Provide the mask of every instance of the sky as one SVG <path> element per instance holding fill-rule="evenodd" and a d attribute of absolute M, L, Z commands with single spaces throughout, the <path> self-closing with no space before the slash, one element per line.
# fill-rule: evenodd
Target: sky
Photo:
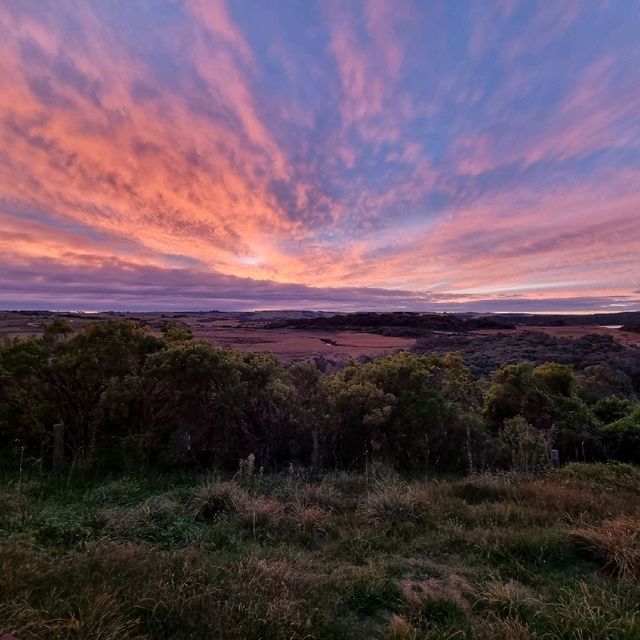
<path fill-rule="evenodd" d="M 116 310 L 294 309 L 584 312 L 640 310 L 640 3 L 636 0 L 446 0 L 319 0 L 0 0 L 0 308 Z"/>

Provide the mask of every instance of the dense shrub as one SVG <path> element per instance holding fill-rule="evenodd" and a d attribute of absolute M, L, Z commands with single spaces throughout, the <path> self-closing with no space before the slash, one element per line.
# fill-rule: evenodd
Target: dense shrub
<path fill-rule="evenodd" d="M 65 321 L 55 320 L 40 337 L 8 340 L 0 344 L 0 445 L 5 463 L 46 468 L 52 463 L 53 424 L 64 422 L 64 462 L 76 471 L 100 468 L 136 470 L 142 466 L 235 469 L 240 459 L 252 459 L 252 473 L 285 468 L 291 464 L 320 469 L 367 470 L 381 464 L 410 475 L 439 472 L 463 473 L 506 467 L 535 472 L 547 463 L 549 448 L 559 448 L 563 461 L 609 459 L 640 461 L 640 415 L 629 398 L 628 378 L 613 375 L 605 366 L 594 363 L 603 351 L 584 346 L 579 377 L 569 364 L 553 362 L 501 364 L 486 381 L 474 378 L 464 361 L 466 354 L 402 353 L 363 363 L 350 362 L 339 372 L 324 374 L 311 361 L 286 367 L 272 355 L 231 351 L 194 338 L 186 326 L 166 325 L 160 338 L 133 321 L 113 320 L 93 323 L 74 335 Z"/>
<path fill-rule="evenodd" d="M 636 405 L 636 407 L 627 415 L 612 423 L 605 426 L 602 431 L 605 447 L 608 455 L 613 459 L 629 462 L 640 463 L 640 405 Z"/>

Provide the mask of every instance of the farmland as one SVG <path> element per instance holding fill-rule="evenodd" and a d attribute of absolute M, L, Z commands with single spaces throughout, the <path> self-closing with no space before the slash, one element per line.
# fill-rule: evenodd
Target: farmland
<path fill-rule="evenodd" d="M 541 332 L 555 338 L 577 340 L 586 336 L 606 336 L 625 346 L 640 347 L 640 339 L 637 332 L 625 331 L 617 327 L 594 324 L 574 324 L 576 317 L 568 316 L 569 324 L 559 327 L 554 316 L 552 324 L 531 324 L 532 316 L 519 317 L 515 326 L 507 316 L 482 316 L 482 322 L 470 322 L 466 313 L 461 316 L 436 314 L 359 314 L 343 316 L 309 312 L 190 312 L 90 313 L 10 312 L 0 312 L 0 334 L 9 337 L 42 335 L 42 326 L 56 318 L 63 318 L 78 332 L 93 322 L 115 318 L 129 319 L 148 327 L 156 335 L 160 335 L 162 327 L 167 323 L 178 323 L 189 327 L 195 337 L 204 339 L 222 347 L 248 352 L 270 352 L 285 361 L 321 357 L 337 362 L 342 362 L 351 357 L 376 357 L 414 348 L 418 338 L 433 334 L 456 335 L 476 337 L 503 335 L 516 337 Z M 614 322 L 619 319 L 615 315 L 598 318 L 599 322 Z M 360 316 L 374 318 L 376 322 L 361 321 Z M 347 319 L 336 323 L 332 318 Z M 398 325 L 398 316 L 403 320 Z"/>
<path fill-rule="evenodd" d="M 297 359 L 313 356 L 322 356 L 332 359 L 349 357 L 385 355 L 399 349 L 410 349 L 415 343 L 415 339 L 380 335 L 371 333 L 343 331 L 334 332 L 326 331 L 295 331 L 284 329 L 268 329 L 249 327 L 227 328 L 219 327 L 195 328 L 194 335 L 208 340 L 218 345 L 243 351 L 270 352 L 283 359 Z"/>
<path fill-rule="evenodd" d="M 102 321 L 116 317 L 132 319 L 150 328 L 156 335 L 160 334 L 162 326 L 168 322 L 180 323 L 189 327 L 196 338 L 201 338 L 220 346 L 246 352 L 270 352 L 284 360 L 292 360 L 313 357 L 323 357 L 333 361 L 343 361 L 350 357 L 368 356 L 373 357 L 389 354 L 399 349 L 410 349 L 415 343 L 415 339 L 358 331 L 269 329 L 264 326 L 273 316 L 267 313 L 258 314 L 188 313 L 173 314 L 169 313 L 105 314 L 88 314 L 74 313 L 55 314 L 47 312 L 35 313 L 0 312 L 0 333 L 10 337 L 41 335 L 43 324 L 56 318 L 65 318 L 77 332 L 95 321 Z M 276 317 L 282 320 L 282 313 Z"/>

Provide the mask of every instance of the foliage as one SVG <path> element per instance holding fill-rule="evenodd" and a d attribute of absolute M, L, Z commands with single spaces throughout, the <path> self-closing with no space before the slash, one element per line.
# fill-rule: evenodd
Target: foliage
<path fill-rule="evenodd" d="M 133 470 L 143 467 L 235 470 L 239 461 L 253 455 L 255 470 L 278 470 L 292 464 L 312 468 L 316 473 L 323 469 L 368 469 L 381 464 L 411 476 L 427 473 L 468 473 L 497 467 L 539 471 L 548 456 L 542 449 L 559 448 L 563 461 L 611 459 L 640 462 L 639 420 L 623 378 L 612 377 L 603 365 L 588 365 L 578 376 L 569 365 L 555 362 L 501 364 L 486 381 L 474 378 L 461 353 L 435 354 L 400 353 L 368 362 L 350 362 L 337 373 L 323 374 L 312 361 L 285 365 L 272 355 L 223 349 L 193 337 L 187 325 L 163 324 L 161 337 L 134 321 L 113 319 L 92 323 L 76 334 L 66 322 L 57 318 L 40 337 L 8 340 L 0 344 L 0 449 L 5 450 L 4 462 L 51 467 L 55 423 L 64 423 L 64 463 L 74 473 L 98 469 Z"/>
<path fill-rule="evenodd" d="M 634 465 L 621 463 L 610 464 L 594 464 L 572 463 L 557 472 L 562 478 L 589 483 L 595 487 L 604 487 L 610 489 L 615 489 L 640 493 L 640 468 Z"/>
<path fill-rule="evenodd" d="M 594 402 L 606 395 L 615 395 L 628 398 L 640 392 L 640 360 L 637 348 L 623 345 L 611 336 L 592 334 L 576 339 L 554 337 L 543 332 L 528 331 L 514 334 L 497 334 L 480 336 L 460 333 L 447 334 L 434 332 L 418 339 L 414 350 L 418 353 L 436 353 L 459 352 L 474 376 L 488 377 L 503 364 L 517 364 L 527 360 L 536 365 L 551 361 L 572 366 L 578 375 L 578 382 L 585 394 L 584 400 Z M 544 323 L 551 323 L 547 317 Z"/>
<path fill-rule="evenodd" d="M 500 438 L 510 453 L 511 460 L 510 468 L 518 473 L 529 474 L 535 473 L 549 464 L 551 434 L 546 434 L 534 428 L 521 416 L 516 417 L 505 420 L 503 428 L 500 433 Z"/>
<path fill-rule="evenodd" d="M 606 451 L 610 458 L 626 462 L 632 462 L 636 463 L 640 461 L 640 404 L 637 404 L 629 414 L 610 424 L 605 426 L 602 430 Z"/>
<path fill-rule="evenodd" d="M 491 376 L 490 383 L 485 395 L 484 411 L 487 418 L 496 430 L 507 426 L 507 421 L 519 416 L 543 437 L 547 437 L 549 445 L 559 449 L 563 459 L 591 460 L 600 456 L 600 442 L 598 438 L 598 423 L 589 406 L 579 397 L 575 375 L 570 366 L 553 363 L 545 363 L 538 366 L 526 362 L 515 365 L 504 364 Z"/>
<path fill-rule="evenodd" d="M 285 321 L 271 323 L 267 326 L 271 328 L 282 328 L 287 327 L 295 329 L 311 330 L 350 331 L 364 331 L 378 333 L 385 335 L 420 336 L 432 331 L 469 331 L 474 329 L 503 327 L 514 326 L 507 323 L 498 323 L 488 317 L 482 317 L 464 318 L 454 314 L 438 313 L 392 312 L 358 312 L 346 314 L 337 314 L 307 318 L 291 318 Z"/>
<path fill-rule="evenodd" d="M 623 331 L 629 332 L 640 333 L 640 324 L 626 324 L 622 326 L 620 330 Z"/>

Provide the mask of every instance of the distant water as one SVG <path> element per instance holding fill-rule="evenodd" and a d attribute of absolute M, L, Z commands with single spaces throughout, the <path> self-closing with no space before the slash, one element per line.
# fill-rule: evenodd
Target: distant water
<path fill-rule="evenodd" d="M 618 329 L 622 328 L 623 325 L 598 325 L 602 328 L 614 329 Z"/>

